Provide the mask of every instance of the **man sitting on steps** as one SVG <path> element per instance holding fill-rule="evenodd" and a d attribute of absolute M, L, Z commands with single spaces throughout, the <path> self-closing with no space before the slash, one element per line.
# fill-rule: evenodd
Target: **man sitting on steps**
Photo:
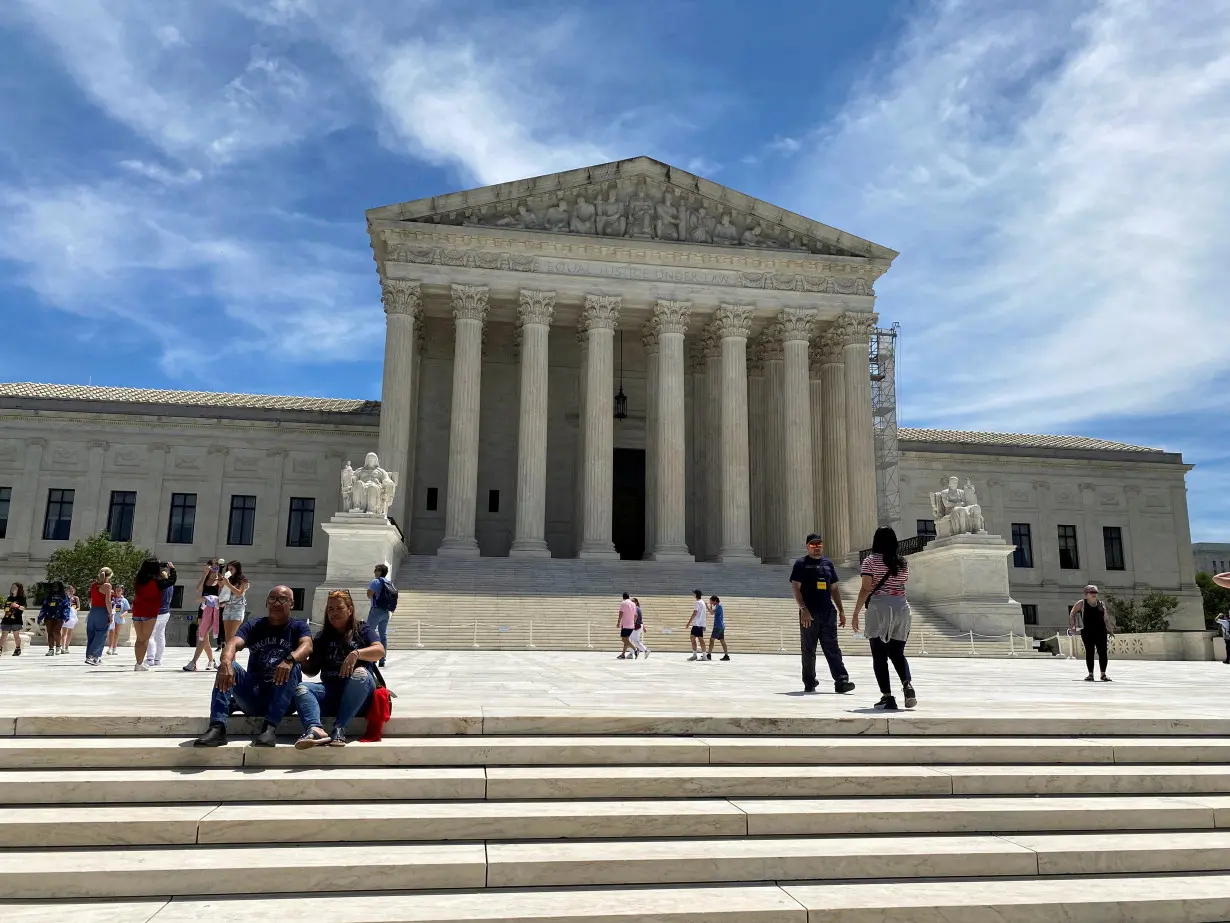
<path fill-rule="evenodd" d="M 225 646 L 221 655 L 211 701 L 210 725 L 208 731 L 194 742 L 196 746 L 216 747 L 227 744 L 227 723 L 233 707 L 249 716 L 263 716 L 264 724 L 254 743 L 259 746 L 275 746 L 277 726 L 290 710 L 294 691 L 301 679 L 301 666 L 312 653 L 312 637 L 308 623 L 290 617 L 295 597 L 288 586 L 276 586 L 270 591 L 266 601 L 267 615 L 261 619 L 245 622 Z M 245 648 L 250 651 L 247 670 L 234 664 L 235 655 Z"/>

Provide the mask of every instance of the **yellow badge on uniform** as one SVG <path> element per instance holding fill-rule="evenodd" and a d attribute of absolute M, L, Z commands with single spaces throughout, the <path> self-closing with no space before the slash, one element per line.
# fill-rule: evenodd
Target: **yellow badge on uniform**
<path fill-rule="evenodd" d="M 827 590 L 828 588 L 826 580 L 818 580 L 816 586 L 817 590 Z"/>

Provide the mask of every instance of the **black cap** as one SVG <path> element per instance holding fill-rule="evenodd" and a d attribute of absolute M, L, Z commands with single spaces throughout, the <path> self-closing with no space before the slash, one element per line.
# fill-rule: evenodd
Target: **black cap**
<path fill-rule="evenodd" d="M 814 542 L 823 542 L 822 538 L 819 534 L 815 533 L 810 533 L 806 539 L 806 543 L 810 544 Z"/>

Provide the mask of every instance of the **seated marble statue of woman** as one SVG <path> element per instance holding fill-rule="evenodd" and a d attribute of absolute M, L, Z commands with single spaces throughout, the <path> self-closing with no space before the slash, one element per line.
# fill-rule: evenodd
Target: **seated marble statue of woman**
<path fill-rule="evenodd" d="M 324 627 L 314 640 L 312 653 L 302 667 L 304 676 L 320 675 L 321 683 L 300 682 L 294 691 L 294 703 L 303 727 L 303 734 L 296 743 L 297 749 L 309 749 L 319 745 L 346 746 L 346 726 L 357 715 L 367 712 L 377 685 L 374 665 L 386 654 L 375 628 L 357 620 L 353 601 L 347 589 L 328 593 Z M 321 714 L 335 717 L 332 734 L 326 733 Z"/>

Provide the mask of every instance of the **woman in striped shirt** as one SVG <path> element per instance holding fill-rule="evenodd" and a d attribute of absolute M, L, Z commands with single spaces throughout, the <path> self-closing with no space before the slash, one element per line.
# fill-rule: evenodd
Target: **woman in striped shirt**
<path fill-rule="evenodd" d="M 886 527 L 877 530 L 873 539 L 871 553 L 862 561 L 861 574 L 862 581 L 852 620 L 852 628 L 856 633 L 859 629 L 859 614 L 865 605 L 867 613 L 866 634 L 870 642 L 874 672 L 883 698 L 874 707 L 889 711 L 898 709 L 892 690 L 888 665 L 891 660 L 901 682 L 906 708 L 913 708 L 917 702 L 905 649 L 911 626 L 911 614 L 905 593 L 905 585 L 908 579 L 908 565 L 898 553 L 898 541 L 894 531 Z"/>

